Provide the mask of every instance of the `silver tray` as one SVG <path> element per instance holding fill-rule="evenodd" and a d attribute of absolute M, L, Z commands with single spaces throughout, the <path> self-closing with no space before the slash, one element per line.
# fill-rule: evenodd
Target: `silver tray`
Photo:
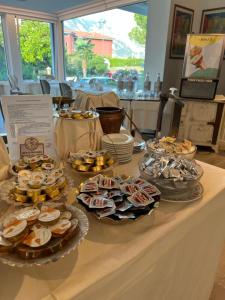
<path fill-rule="evenodd" d="M 5 264 L 15 267 L 26 267 L 39 266 L 47 264 L 51 262 L 54 262 L 64 257 L 69 254 L 78 247 L 81 242 L 85 237 L 89 229 L 89 224 L 88 219 L 85 213 L 79 209 L 74 206 L 70 205 L 66 205 L 66 209 L 70 210 L 72 213 L 74 218 L 75 216 L 78 220 L 79 230 L 77 234 L 60 250 L 53 254 L 46 257 L 33 259 L 24 259 L 20 257 L 15 253 L 7 253 L 1 254 L 0 252 L 0 261 Z"/>
<path fill-rule="evenodd" d="M 16 206 L 27 206 L 35 204 L 31 202 L 25 203 L 15 201 L 13 195 L 10 195 L 10 191 L 13 189 L 15 180 L 15 177 L 13 177 L 8 180 L 4 181 L 1 185 L 0 192 L 0 200 L 6 201 L 8 204 Z M 64 201 L 71 189 L 74 185 L 74 181 L 71 177 L 66 174 L 65 176 L 68 182 L 67 186 L 66 186 L 58 196 L 50 200 L 45 201 L 45 203 L 57 201 Z"/>

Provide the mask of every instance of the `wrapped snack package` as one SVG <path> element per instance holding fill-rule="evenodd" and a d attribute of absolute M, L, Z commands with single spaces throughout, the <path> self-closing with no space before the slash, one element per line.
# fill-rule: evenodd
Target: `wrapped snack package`
<path fill-rule="evenodd" d="M 142 170 L 150 176 L 154 178 L 160 178 L 171 179 L 175 181 L 193 180 L 197 180 L 201 174 L 201 170 L 197 164 L 193 161 L 174 156 L 175 155 L 163 155 L 155 153 L 150 153 L 152 154 L 147 155 L 143 161 L 141 167 Z"/>
<path fill-rule="evenodd" d="M 96 214 L 98 219 L 102 219 L 107 218 L 115 221 L 130 220 L 128 219 L 134 220 L 142 215 L 146 215 L 156 207 L 157 207 L 160 199 L 160 193 L 158 189 L 142 178 L 122 177 L 110 177 L 99 175 L 93 178 L 88 180 L 81 185 L 80 192 L 77 196 L 77 200 L 90 212 Z"/>

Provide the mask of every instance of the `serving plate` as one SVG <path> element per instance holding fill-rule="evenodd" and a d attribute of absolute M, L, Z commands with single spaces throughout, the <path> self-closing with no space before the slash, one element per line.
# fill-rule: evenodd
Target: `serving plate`
<path fill-rule="evenodd" d="M 9 179 L 3 182 L 5 183 L 1 185 L 0 194 L 0 200 L 6 201 L 8 204 L 16 206 L 29 206 L 35 204 L 32 202 L 27 202 L 23 203 L 21 202 L 15 201 L 15 198 L 11 192 L 11 191 L 14 187 L 15 179 L 15 177 L 13 177 Z M 47 200 L 43 203 L 46 203 L 58 201 L 64 202 L 65 201 L 68 194 L 74 185 L 74 181 L 70 176 L 66 175 L 67 182 L 67 186 L 63 189 L 59 195 L 54 198 L 50 200 Z"/>
<path fill-rule="evenodd" d="M 108 134 L 103 136 L 102 138 L 102 142 L 106 144 L 123 145 L 133 143 L 134 140 L 132 136 L 127 135 L 127 134 L 114 133 L 112 134 Z"/>
<path fill-rule="evenodd" d="M 58 114 L 60 113 L 56 113 L 54 116 L 58 118 L 67 120 L 76 121 L 84 121 L 93 120 L 99 118 L 99 114 L 97 112 L 93 111 L 85 111 L 86 114 L 86 112 L 88 113 L 92 113 L 93 117 L 89 118 L 78 119 L 70 117 L 63 117 Z M 82 112 L 83 114 L 83 111 L 77 110 L 76 111 L 72 111 L 72 113 L 80 113 Z"/>
<path fill-rule="evenodd" d="M 3 253 L 5 254 L 0 253 L 0 261 L 5 264 L 15 267 L 26 267 L 39 266 L 47 264 L 51 262 L 54 262 L 64 257 L 69 254 L 78 247 L 81 242 L 85 237 L 89 229 L 89 224 L 88 219 L 85 213 L 76 207 L 71 205 L 66 205 L 66 209 L 70 211 L 75 218 L 78 219 L 78 226 L 79 226 L 78 230 L 74 236 L 66 243 L 62 249 L 51 255 L 42 258 L 28 259 L 24 259 L 20 257 L 15 253 Z"/>

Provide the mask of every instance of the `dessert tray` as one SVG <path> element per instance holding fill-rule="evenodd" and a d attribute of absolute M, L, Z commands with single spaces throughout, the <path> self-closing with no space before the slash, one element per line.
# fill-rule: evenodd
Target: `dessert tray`
<path fill-rule="evenodd" d="M 99 117 L 99 114 L 97 112 L 89 110 L 90 111 L 72 110 L 68 109 L 64 109 L 59 111 L 59 114 L 55 115 L 58 117 L 69 120 L 73 120 L 77 121 L 84 120 L 91 120 L 95 119 Z"/>
<path fill-rule="evenodd" d="M 156 187 L 141 178 L 137 178 L 121 176 L 113 177 L 107 177 L 100 174 L 87 180 L 80 185 L 79 191 L 76 197 L 77 202 L 99 219 L 102 220 L 112 221 L 118 223 L 129 220 L 135 220 L 144 215 L 151 214 L 152 211 L 159 206 L 160 192 Z"/>
<path fill-rule="evenodd" d="M 100 151 L 81 151 L 77 153 L 70 153 L 70 155 L 68 161 L 69 164 L 72 168 L 74 172 L 90 177 L 100 173 L 104 173 L 107 172 L 113 168 L 117 163 L 113 158 L 111 154 L 104 150 Z"/>
<path fill-rule="evenodd" d="M 188 140 L 180 141 L 173 137 L 167 137 L 169 136 L 159 139 L 155 139 L 147 141 L 147 148 L 149 152 L 156 152 L 168 154 L 173 154 L 181 156 L 188 159 L 193 159 L 196 152 L 196 146 L 192 144 L 192 142 Z"/>
<path fill-rule="evenodd" d="M 46 171 L 35 171 L 23 170 L 19 171 L 18 176 L 10 179 L 4 182 L 4 185 L 1 186 L 0 194 L 0 198 L 10 204 L 17 205 L 32 205 L 33 203 L 48 202 L 49 200 L 54 201 L 64 200 L 73 185 L 73 180 L 68 176 L 64 175 L 63 169 L 53 169 L 55 170 L 44 172 Z"/>
<path fill-rule="evenodd" d="M 44 205 L 15 208 L 10 212 L 1 218 L 0 229 L 0 261 L 11 266 L 22 267 L 38 266 L 56 261 L 68 254 L 76 248 L 84 238 L 88 231 L 89 227 L 88 220 L 84 212 L 73 206 L 69 205 Z"/>
<path fill-rule="evenodd" d="M 37 156 L 28 157 L 24 157 L 13 163 L 12 163 L 10 172 L 11 172 L 12 175 L 17 176 L 19 171 L 23 170 L 38 171 L 50 171 L 52 170 L 60 167 L 58 162 L 51 157 L 47 155 L 35 155 Z"/>

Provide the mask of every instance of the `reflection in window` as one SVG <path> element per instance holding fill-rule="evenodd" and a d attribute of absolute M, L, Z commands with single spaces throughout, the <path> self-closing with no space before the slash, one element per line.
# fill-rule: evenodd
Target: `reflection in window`
<path fill-rule="evenodd" d="M 2 27 L 2 23 L 1 16 L 0 17 L 0 81 L 6 81 L 7 79 L 7 71 L 6 58 L 5 54 L 4 39 Z"/>
<path fill-rule="evenodd" d="M 53 62 L 51 40 L 51 28 L 52 24 L 40 21 L 32 20 L 17 19 L 17 25 L 19 36 L 20 49 L 22 61 L 22 71 L 24 80 L 35 80 L 45 77 L 43 78 L 51 79 L 53 74 Z"/>
<path fill-rule="evenodd" d="M 119 77 L 128 78 L 133 78 L 140 81 L 143 78 L 146 36 L 148 5 L 144 2 L 119 8 L 73 19 L 68 20 L 63 22 L 64 28 L 64 44 L 66 79 L 76 81 L 83 86 L 90 84 L 90 79 L 94 78 L 104 85 L 108 85 L 112 87 L 117 85 L 117 81 Z"/>

